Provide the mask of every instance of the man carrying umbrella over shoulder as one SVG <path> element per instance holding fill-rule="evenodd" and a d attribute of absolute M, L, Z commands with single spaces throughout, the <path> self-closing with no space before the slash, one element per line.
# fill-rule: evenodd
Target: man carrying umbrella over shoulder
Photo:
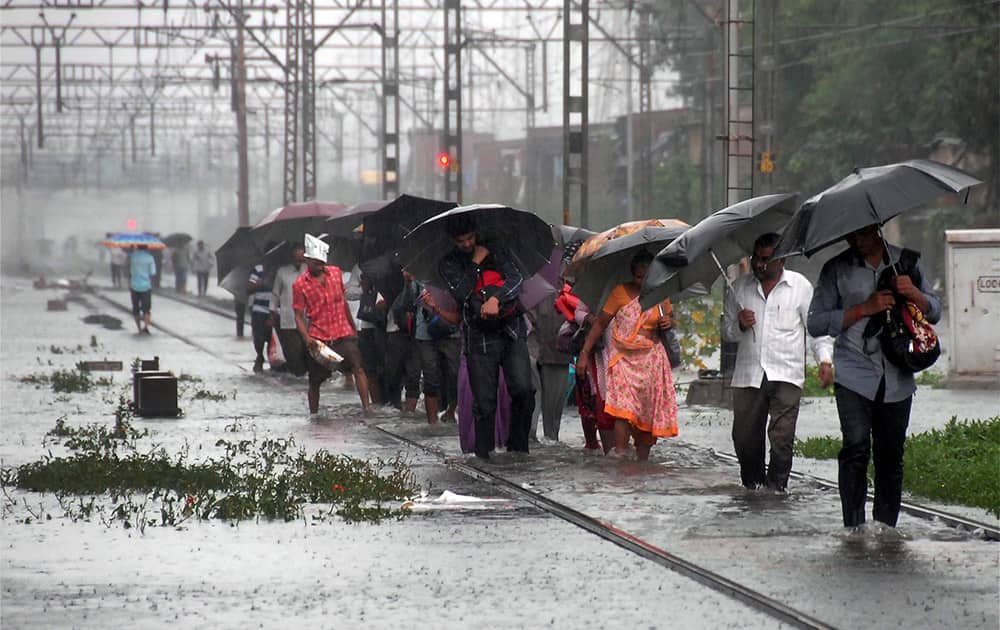
<path fill-rule="evenodd" d="M 873 518 L 895 528 L 901 503 L 904 444 L 915 385 L 913 373 L 896 366 L 884 356 L 878 337 L 864 335 L 869 321 L 894 305 L 897 294 L 912 303 L 933 324 L 941 317 L 941 301 L 930 292 L 915 259 L 908 275 L 896 275 L 890 280 L 892 290 L 880 288 L 878 282 L 884 271 L 899 268 L 904 249 L 884 243 L 878 223 L 846 234 L 849 249 L 828 261 L 823 267 L 809 311 L 808 326 L 810 334 L 836 336 L 834 349 L 835 393 L 844 445 L 839 454 L 839 486 L 845 527 L 864 525 L 868 461 L 871 452 L 875 470 Z"/>
<path fill-rule="evenodd" d="M 297 328 L 307 348 L 313 351 L 325 345 L 341 356 L 354 375 L 356 387 L 365 413 L 371 411 L 367 378 L 363 369 L 355 325 L 345 295 L 341 271 L 338 267 L 326 264 L 329 245 L 306 233 L 304 254 L 308 269 L 292 285 L 292 301 Z M 320 385 L 333 373 L 308 354 L 306 359 L 309 383 L 308 401 L 310 413 L 318 413 Z"/>
<path fill-rule="evenodd" d="M 805 276 L 784 268 L 785 259 L 772 259 L 773 250 L 781 237 L 773 231 L 757 237 L 750 260 L 752 272 L 735 280 L 724 315 L 722 333 L 726 341 L 739 343 L 732 380 L 734 420 L 732 434 L 735 450 L 740 463 L 742 484 L 750 490 L 764 486 L 780 492 L 785 491 L 792 465 L 793 442 L 805 375 L 804 350 L 808 312 L 814 289 Z M 828 382 L 832 377 L 832 339 L 825 336 L 809 340 L 820 367 L 820 380 Z M 765 469 L 765 432 L 770 441 L 770 463 Z"/>
<path fill-rule="evenodd" d="M 508 253 L 500 244 L 491 243 L 489 248 L 477 241 L 476 225 L 468 215 L 459 214 L 448 218 L 446 229 L 456 247 L 439 263 L 438 272 L 459 307 L 463 324 L 464 348 L 474 401 L 473 410 L 476 437 L 475 456 L 486 460 L 494 446 L 498 380 L 502 369 L 511 401 L 511 425 L 507 448 L 511 451 L 527 453 L 530 425 L 534 407 L 534 393 L 527 342 L 527 326 L 518 302 L 523 276 Z"/>

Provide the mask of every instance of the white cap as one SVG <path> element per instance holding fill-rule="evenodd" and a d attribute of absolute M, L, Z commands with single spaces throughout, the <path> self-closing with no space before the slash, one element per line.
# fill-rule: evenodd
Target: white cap
<path fill-rule="evenodd" d="M 305 234 L 304 241 L 304 257 L 322 261 L 325 263 L 328 259 L 329 245 L 313 235 Z"/>

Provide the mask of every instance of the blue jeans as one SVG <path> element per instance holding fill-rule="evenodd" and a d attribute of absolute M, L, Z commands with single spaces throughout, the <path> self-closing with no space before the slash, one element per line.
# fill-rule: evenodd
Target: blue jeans
<path fill-rule="evenodd" d="M 862 525 L 866 521 L 865 508 L 869 457 L 872 457 L 875 469 L 873 519 L 892 526 L 896 525 L 901 502 L 904 446 L 910 411 L 912 395 L 901 401 L 888 403 L 883 401 L 884 381 L 879 388 L 874 402 L 847 388 L 839 385 L 834 388 L 844 445 L 838 455 L 839 467 L 838 481 L 845 527 Z"/>
<path fill-rule="evenodd" d="M 470 385 L 474 399 L 473 410 L 476 437 L 475 452 L 477 456 L 487 458 L 493 447 L 499 375 L 502 368 L 511 403 L 511 423 L 507 446 L 509 451 L 529 452 L 529 431 L 535 403 L 531 372 L 531 365 L 526 340 L 514 339 L 500 332 L 490 343 L 469 349 L 466 356 Z"/>

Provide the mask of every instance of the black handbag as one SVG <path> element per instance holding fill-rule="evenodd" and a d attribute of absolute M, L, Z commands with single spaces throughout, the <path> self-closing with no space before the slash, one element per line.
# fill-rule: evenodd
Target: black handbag
<path fill-rule="evenodd" d="M 370 323 L 385 326 L 387 319 L 385 308 L 381 309 L 376 307 L 378 293 L 375 289 L 371 289 L 362 293 L 357 314 L 357 319 Z"/>
<path fill-rule="evenodd" d="M 941 350 L 937 335 L 932 326 L 917 307 L 896 292 L 896 303 L 893 307 L 871 317 L 862 336 L 866 339 L 877 336 L 885 358 L 901 370 L 912 373 L 924 370 L 932 366 L 940 356 Z M 876 290 L 891 290 L 891 278 L 897 275 L 908 275 L 915 286 L 922 286 L 921 276 L 915 265 L 920 255 L 912 250 L 904 249 L 896 266 L 885 269 L 879 278 L 876 286 Z"/>
<path fill-rule="evenodd" d="M 682 362 L 681 347 L 677 336 L 674 327 L 666 329 L 658 328 L 659 338 L 666 351 L 671 368 L 674 369 L 680 366 Z M 658 306 L 661 318 L 663 315 L 662 304 Z"/>

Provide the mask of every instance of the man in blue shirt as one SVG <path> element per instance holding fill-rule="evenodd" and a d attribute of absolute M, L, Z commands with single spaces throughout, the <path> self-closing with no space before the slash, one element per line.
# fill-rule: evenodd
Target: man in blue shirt
<path fill-rule="evenodd" d="M 877 225 L 871 225 L 845 236 L 850 248 L 825 264 L 814 292 L 808 315 L 808 333 L 815 337 L 827 335 L 837 338 L 834 345 L 835 394 L 844 444 L 839 454 L 839 486 L 845 527 L 861 526 L 866 520 L 867 469 L 870 453 L 875 467 L 873 519 L 892 527 L 896 525 L 901 502 L 904 445 L 915 384 L 913 373 L 899 368 L 885 357 L 878 337 L 864 335 L 870 318 L 883 314 L 900 297 L 914 304 L 931 324 L 938 322 L 941 315 L 941 302 L 929 289 L 917 263 L 913 264 L 912 275 L 897 275 L 891 279 L 892 290 L 878 288 L 878 279 L 886 269 L 899 266 L 902 249 L 884 242 Z"/>
<path fill-rule="evenodd" d="M 129 260 L 130 276 L 130 291 L 133 313 L 139 334 L 150 334 L 149 328 L 151 321 L 151 299 L 152 279 L 157 273 L 156 264 L 146 245 L 139 245 L 137 249 L 133 249 Z"/>

